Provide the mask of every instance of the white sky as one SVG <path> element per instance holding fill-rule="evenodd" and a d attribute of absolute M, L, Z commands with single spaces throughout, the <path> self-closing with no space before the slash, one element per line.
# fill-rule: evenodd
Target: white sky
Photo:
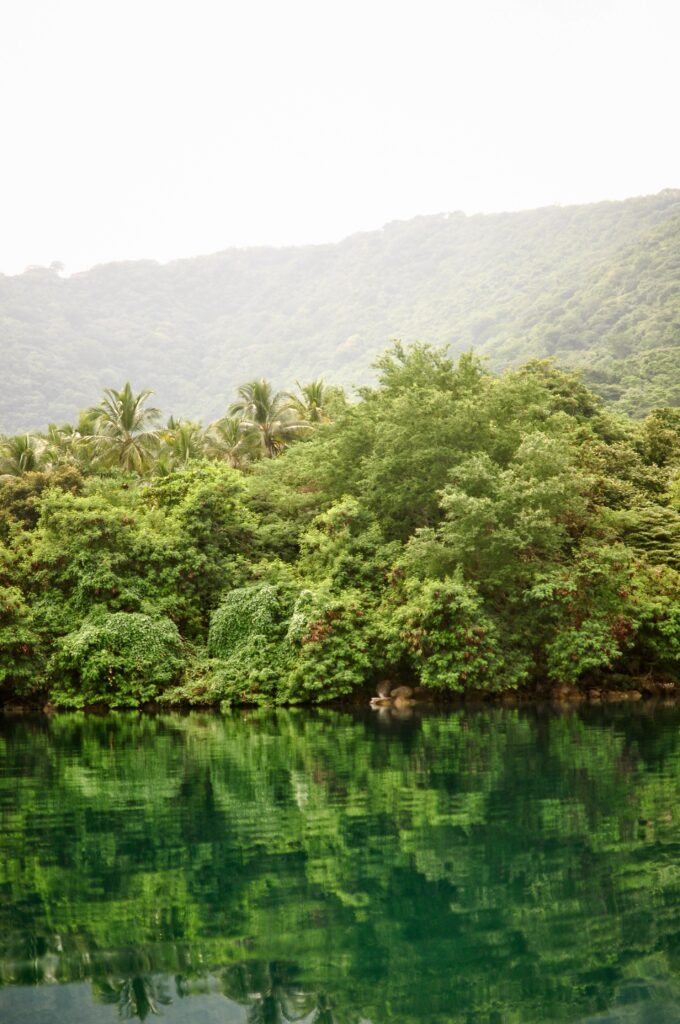
<path fill-rule="evenodd" d="M 332 241 L 391 220 L 447 210 L 488 211 L 619 198 L 680 186 L 680 0 L 238 0 L 0 0 L 0 271 L 13 274 L 29 264 L 62 260 L 68 273 L 105 260 L 147 257 L 164 260 L 242 245 Z"/>

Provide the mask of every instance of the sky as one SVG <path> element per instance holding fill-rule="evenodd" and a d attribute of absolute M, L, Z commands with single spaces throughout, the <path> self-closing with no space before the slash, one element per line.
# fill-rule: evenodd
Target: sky
<path fill-rule="evenodd" d="M 110 260 L 149 258 L 162 261 L 240 246 L 328 242 L 399 219 L 445 211 L 488 212 L 623 198 L 680 186 L 678 39 L 680 35 L 680 2 L 667 0 L 238 0 L 6 0 L 0 6 L 0 273 L 18 273 L 28 265 L 62 262 L 67 274 Z"/>

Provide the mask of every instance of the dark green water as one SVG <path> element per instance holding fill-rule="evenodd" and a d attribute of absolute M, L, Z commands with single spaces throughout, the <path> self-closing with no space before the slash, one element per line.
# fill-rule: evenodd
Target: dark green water
<path fill-rule="evenodd" d="M 680 1022 L 680 714 L 677 709 L 649 710 L 639 707 L 565 712 L 499 709 L 400 719 L 372 713 L 303 712 L 145 717 L 128 714 L 5 720 L 0 726 L 0 1020 L 9 1024 L 84 1024 L 143 1018 L 180 1022 L 458 1022 L 466 1024 L 549 1024 L 553 1022 Z"/>

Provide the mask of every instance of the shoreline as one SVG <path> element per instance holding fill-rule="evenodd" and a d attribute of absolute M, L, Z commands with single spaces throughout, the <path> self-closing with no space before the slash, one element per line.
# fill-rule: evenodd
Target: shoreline
<path fill-rule="evenodd" d="M 557 708 L 627 704 L 664 707 L 675 706 L 680 700 L 680 682 L 637 680 L 634 688 L 618 688 L 590 685 L 580 689 L 574 686 L 545 687 L 541 686 L 519 690 L 459 692 L 400 686 L 394 690 L 410 690 L 408 694 L 383 694 L 363 689 L 344 699 L 335 698 L 324 702 L 292 702 L 277 704 L 235 703 L 228 709 L 246 711 L 261 709 L 325 709 L 348 710 L 362 709 L 376 713 L 385 712 L 401 714 L 426 710 L 442 710 L 462 708 L 551 706 Z M 99 715 L 115 712 L 131 712 L 149 714 L 168 712 L 213 711 L 220 712 L 225 710 L 219 702 L 201 704 L 184 701 L 172 702 L 160 700 L 149 701 L 136 707 L 114 706 L 100 703 L 77 708 L 52 704 L 47 698 L 36 701 L 15 699 L 0 705 L 0 716 L 43 715 L 47 717 L 76 712 Z"/>

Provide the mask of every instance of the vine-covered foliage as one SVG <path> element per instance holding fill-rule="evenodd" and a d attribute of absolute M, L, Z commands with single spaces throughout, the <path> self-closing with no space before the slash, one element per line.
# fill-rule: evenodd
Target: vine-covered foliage
<path fill-rule="evenodd" d="M 258 703 L 271 701 L 275 697 L 280 676 L 285 669 L 287 651 L 285 642 L 286 618 L 290 611 L 290 597 L 278 587 L 267 583 L 232 590 L 211 616 L 208 640 L 208 654 L 218 660 L 220 687 L 213 689 L 213 696 L 222 700 L 240 698 Z"/>
<path fill-rule="evenodd" d="M 383 680 L 421 684 L 437 692 L 498 691 L 529 685 L 599 687 L 615 674 L 618 689 L 680 678 L 680 412 L 660 408 L 639 422 L 609 412 L 575 374 L 539 361 L 495 377 L 470 353 L 455 361 L 440 349 L 396 344 L 378 361 L 379 383 L 348 405 L 335 393 L 332 419 L 322 385 L 315 385 L 308 420 L 302 396 L 292 406 L 265 386 L 241 389 L 262 398 L 234 427 L 229 449 L 198 444 L 200 429 L 189 431 L 196 446 L 184 462 L 173 463 L 159 439 L 154 462 L 151 434 L 136 472 L 99 460 L 90 435 L 49 450 L 40 469 L 5 475 L 0 481 L 0 680 L 3 696 L 77 706 L 101 702 L 120 707 L 155 699 L 202 704 L 314 702 L 349 697 Z M 270 440 L 250 462 L 235 456 L 235 446 L 254 429 Z"/>
<path fill-rule="evenodd" d="M 152 698 L 177 675 L 182 663 L 181 642 L 176 626 L 167 619 L 154 619 L 145 614 L 122 612 L 109 613 L 100 611 L 87 617 L 77 631 L 61 638 L 49 668 L 55 680 L 52 692 L 54 699 L 63 706 L 78 708 L 88 705 L 103 703 L 113 707 L 135 707 L 144 701 Z"/>

